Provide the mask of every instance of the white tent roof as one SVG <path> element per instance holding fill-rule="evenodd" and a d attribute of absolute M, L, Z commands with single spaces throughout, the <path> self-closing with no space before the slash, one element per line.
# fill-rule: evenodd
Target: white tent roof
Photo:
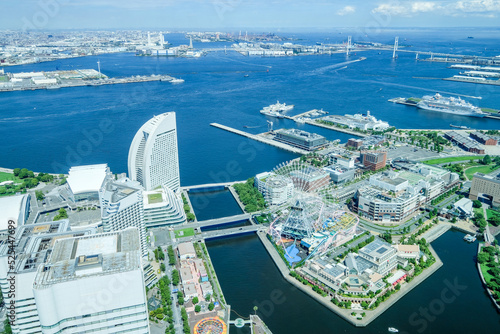
<path fill-rule="evenodd" d="M 91 192 L 98 192 L 102 185 L 109 170 L 107 164 L 100 164 L 94 165 L 72 167 L 69 172 L 69 176 L 67 179 L 68 184 L 73 194 L 77 194 Z"/>

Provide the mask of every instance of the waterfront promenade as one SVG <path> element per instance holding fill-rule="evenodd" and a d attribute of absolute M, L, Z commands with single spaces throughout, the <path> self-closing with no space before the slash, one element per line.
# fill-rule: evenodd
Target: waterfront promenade
<path fill-rule="evenodd" d="M 382 303 L 374 310 L 355 311 L 358 313 L 364 312 L 367 314 L 361 320 L 350 314 L 356 310 L 348 309 L 341 309 L 333 304 L 330 297 L 324 297 L 313 291 L 311 287 L 304 285 L 293 277 L 289 275 L 290 271 L 277 252 L 272 244 L 267 238 L 265 232 L 259 231 L 257 234 L 259 238 L 284 278 L 287 281 L 305 293 L 336 314 L 357 327 L 365 327 L 417 286 L 440 268 L 443 264 L 433 248 L 429 244 L 429 249 L 435 258 L 436 262 L 411 281 L 402 285 L 400 290 L 394 294 L 386 301 Z"/>

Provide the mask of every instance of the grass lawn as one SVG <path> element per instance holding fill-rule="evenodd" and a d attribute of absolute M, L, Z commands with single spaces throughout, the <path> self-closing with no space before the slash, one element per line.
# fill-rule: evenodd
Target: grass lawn
<path fill-rule="evenodd" d="M 500 212 L 492 210 L 493 209 L 489 209 L 485 210 L 487 211 L 487 219 L 489 219 L 494 216 L 496 215 L 500 215 Z"/>
<path fill-rule="evenodd" d="M 498 168 L 494 165 L 485 165 L 481 166 L 471 167 L 465 170 L 465 174 L 468 179 L 471 180 L 473 176 L 473 174 L 477 172 L 487 174 Z"/>
<path fill-rule="evenodd" d="M 0 75 L 0 82 L 7 82 L 9 81 L 7 76 L 3 75 L 4 76 Z"/>
<path fill-rule="evenodd" d="M 11 173 L 4 172 L 0 172 L 0 182 L 7 181 L 7 180 L 11 180 L 15 182 L 22 182 L 22 181 Z"/>
<path fill-rule="evenodd" d="M 480 109 L 484 112 L 494 113 L 498 113 L 499 111 L 499 110 L 488 108 L 482 108 Z"/>
<path fill-rule="evenodd" d="M 480 213 L 482 215 L 484 214 L 482 206 L 481 208 L 473 208 L 474 214 L 476 215 Z"/>
<path fill-rule="evenodd" d="M 178 238 L 185 237 L 194 236 L 195 233 L 193 228 L 186 228 L 181 230 L 177 230 L 173 233 L 175 233 L 175 237 Z"/>
<path fill-rule="evenodd" d="M 443 158 L 432 159 L 424 161 L 422 162 L 424 163 L 433 165 L 434 164 L 442 164 L 451 162 L 462 161 L 468 161 L 471 159 L 477 160 L 478 159 L 482 159 L 482 156 L 463 156 L 459 157 L 455 157 Z"/>
<path fill-rule="evenodd" d="M 150 204 L 161 203 L 162 201 L 162 194 L 160 193 L 156 193 L 158 194 L 149 194 L 148 197 L 148 203 Z"/>
<path fill-rule="evenodd" d="M 484 278 L 486 282 L 486 283 L 490 282 L 493 277 L 492 275 L 487 272 L 490 268 L 485 264 L 480 264 L 480 268 Z"/>

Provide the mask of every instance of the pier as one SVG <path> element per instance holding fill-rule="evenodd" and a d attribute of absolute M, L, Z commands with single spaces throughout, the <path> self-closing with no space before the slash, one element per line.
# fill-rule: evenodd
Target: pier
<path fill-rule="evenodd" d="M 278 142 L 272 139 L 263 136 L 267 133 L 255 135 L 223 125 L 216 123 L 211 123 L 210 125 L 217 128 L 230 132 L 237 134 L 241 136 L 261 142 L 290 152 L 298 154 L 303 155 L 309 154 L 310 152 L 306 150 L 294 147 L 290 145 L 284 143 Z"/>

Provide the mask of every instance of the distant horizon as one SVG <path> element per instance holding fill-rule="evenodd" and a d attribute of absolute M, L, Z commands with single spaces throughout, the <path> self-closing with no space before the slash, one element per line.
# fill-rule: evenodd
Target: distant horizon
<path fill-rule="evenodd" d="M 220 28 L 187 27 L 183 28 L 161 27 L 144 27 L 140 28 L 132 27 L 128 28 L 124 27 L 94 28 L 54 28 L 27 30 L 26 33 L 35 32 L 74 31 L 140 31 L 144 32 L 151 31 L 160 31 L 164 33 L 204 32 L 224 32 L 228 33 L 237 31 L 253 33 L 277 33 L 281 32 L 314 33 L 336 32 L 339 30 L 358 30 L 364 27 L 349 26 L 342 27 L 338 27 L 292 27 L 282 28 L 260 27 L 228 27 Z M 500 26 L 496 27 L 490 26 L 474 26 L 469 27 L 453 26 L 436 26 L 432 27 L 414 26 L 408 27 L 389 27 L 379 28 L 380 31 L 372 33 L 375 34 L 384 31 L 411 30 L 445 30 L 449 29 L 464 30 L 476 30 L 489 31 L 500 30 Z M 23 30 L 18 29 L 0 28 L 0 31 L 9 31 L 18 32 Z"/>
<path fill-rule="evenodd" d="M 141 0 L 3 0 L 0 16 L 0 29 L 24 30 L 71 29 L 95 29 L 100 30 L 115 29 L 134 30 L 154 27 L 169 26 L 173 30 L 191 29 L 195 26 L 208 30 L 225 30 L 240 27 L 253 30 L 326 29 L 353 27 L 370 31 L 381 29 L 404 27 L 458 27 L 464 29 L 464 24 L 468 27 L 499 27 L 500 7 L 500 0 L 427 0 L 419 1 L 397 0 L 254 0 L 245 2 L 241 0 Z"/>

